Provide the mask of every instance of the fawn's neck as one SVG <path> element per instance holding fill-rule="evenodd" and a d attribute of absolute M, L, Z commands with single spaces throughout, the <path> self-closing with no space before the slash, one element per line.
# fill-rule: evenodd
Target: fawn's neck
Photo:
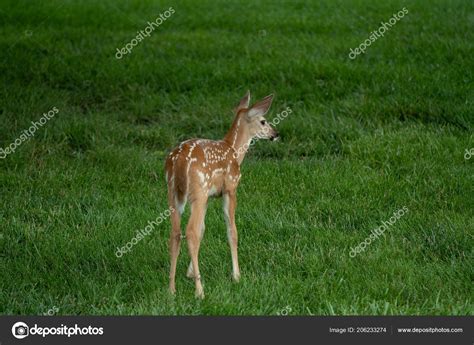
<path fill-rule="evenodd" d="M 224 138 L 224 141 L 233 147 L 236 152 L 236 159 L 239 165 L 240 165 L 244 158 L 247 151 L 250 140 L 252 139 L 247 127 L 245 124 L 245 113 L 239 112 L 236 116 L 233 123 L 231 127 Z"/>

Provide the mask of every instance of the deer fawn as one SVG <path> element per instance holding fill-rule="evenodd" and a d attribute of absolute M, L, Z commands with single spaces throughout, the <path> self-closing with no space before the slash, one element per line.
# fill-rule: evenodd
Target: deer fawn
<path fill-rule="evenodd" d="M 273 140 L 278 138 L 278 133 L 264 118 L 272 103 L 273 95 L 269 95 L 249 109 L 250 92 L 246 93 L 235 110 L 235 118 L 232 125 L 223 140 L 217 141 L 202 139 L 191 139 L 182 143 L 170 153 L 167 158 L 165 167 L 168 190 L 168 201 L 171 211 L 171 221 L 172 229 L 170 239 L 170 280 L 169 287 L 172 294 L 176 293 L 175 284 L 175 277 L 177 261 L 180 249 L 181 232 L 180 221 L 186 202 L 190 203 L 191 213 L 186 229 L 186 237 L 191 261 L 188 268 L 187 276 L 195 280 L 195 296 L 202 299 L 204 295 L 198 263 L 199 246 L 204 234 L 205 226 L 204 218 L 207 208 L 208 198 L 212 196 L 223 196 L 223 208 L 232 258 L 233 280 L 237 282 L 240 278 L 237 249 L 238 234 L 235 222 L 236 196 L 236 191 L 240 178 L 240 167 L 251 140 L 255 137 Z"/>

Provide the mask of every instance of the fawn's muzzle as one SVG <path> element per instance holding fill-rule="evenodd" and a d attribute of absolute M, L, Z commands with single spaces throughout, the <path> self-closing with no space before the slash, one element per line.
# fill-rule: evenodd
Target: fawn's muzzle
<path fill-rule="evenodd" d="M 279 139 L 279 133 L 275 131 L 274 130 L 274 134 L 272 134 L 271 138 L 270 136 L 270 141 L 275 141 Z"/>

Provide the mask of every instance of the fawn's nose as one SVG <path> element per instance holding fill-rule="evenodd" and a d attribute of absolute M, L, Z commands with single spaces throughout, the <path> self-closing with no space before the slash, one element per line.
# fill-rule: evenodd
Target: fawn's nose
<path fill-rule="evenodd" d="M 278 140 L 279 138 L 279 133 L 276 131 L 273 132 L 275 133 L 271 136 L 270 140 L 273 141 Z"/>

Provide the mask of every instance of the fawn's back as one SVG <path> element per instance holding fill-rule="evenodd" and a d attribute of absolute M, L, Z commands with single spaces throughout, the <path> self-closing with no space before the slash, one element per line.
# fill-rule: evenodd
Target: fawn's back
<path fill-rule="evenodd" d="M 166 175 L 169 191 L 174 194 L 175 199 L 179 205 L 184 204 L 188 198 L 194 199 L 203 196 L 220 196 L 225 190 L 234 190 L 237 186 L 240 179 L 240 170 L 239 165 L 234 157 L 235 150 L 224 141 L 217 141 L 202 139 L 192 139 L 182 143 L 169 154 L 166 163 Z"/>

